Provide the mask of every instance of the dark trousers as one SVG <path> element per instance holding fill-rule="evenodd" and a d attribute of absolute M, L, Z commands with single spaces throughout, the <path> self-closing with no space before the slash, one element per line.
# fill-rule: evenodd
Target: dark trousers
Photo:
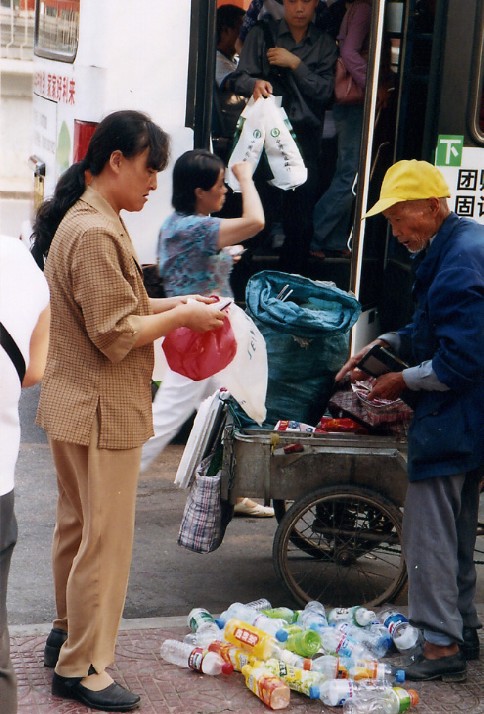
<path fill-rule="evenodd" d="M 10 650 L 6 603 L 8 578 L 12 553 L 17 539 L 17 525 L 14 512 L 14 490 L 0 497 L 0 710 L 2 714 L 15 714 L 17 710 L 17 694 L 16 679 L 10 656 Z"/>
<path fill-rule="evenodd" d="M 414 625 L 423 629 L 425 638 L 431 643 L 443 645 L 462 641 L 462 626 L 476 627 L 480 625 L 474 601 L 476 585 L 476 569 L 473 561 L 478 517 L 480 479 L 483 471 L 477 471 L 451 476 L 430 478 L 409 483 L 405 502 L 403 522 L 403 544 L 408 573 L 409 590 L 408 599 L 410 620 Z"/>

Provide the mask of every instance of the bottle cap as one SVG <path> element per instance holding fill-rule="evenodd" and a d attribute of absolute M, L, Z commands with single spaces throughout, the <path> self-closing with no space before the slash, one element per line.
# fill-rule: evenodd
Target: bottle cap
<path fill-rule="evenodd" d="M 288 632 L 284 629 L 282 628 L 276 631 L 275 635 L 276 639 L 280 642 L 284 642 L 287 641 L 288 637 Z"/>
<path fill-rule="evenodd" d="M 227 662 L 224 662 L 224 663 L 221 670 L 222 674 L 226 675 L 231 674 L 234 670 L 234 668 L 232 664 Z"/>
<path fill-rule="evenodd" d="M 420 700 L 419 695 L 417 691 L 413 689 L 408 689 L 407 692 L 410 697 L 411 702 L 411 706 L 416 706 L 419 702 Z"/>
<path fill-rule="evenodd" d="M 320 689 L 318 685 L 314 684 L 310 686 L 309 691 L 309 698 L 312 699 L 318 699 L 320 695 Z"/>
<path fill-rule="evenodd" d="M 220 618 L 215 618 L 214 622 L 218 625 L 219 629 L 223 630 L 225 625 L 225 623 L 226 621 Z"/>
<path fill-rule="evenodd" d="M 398 683 L 403 683 L 405 680 L 405 670 L 401 669 L 397 669 L 395 673 L 395 681 Z"/>

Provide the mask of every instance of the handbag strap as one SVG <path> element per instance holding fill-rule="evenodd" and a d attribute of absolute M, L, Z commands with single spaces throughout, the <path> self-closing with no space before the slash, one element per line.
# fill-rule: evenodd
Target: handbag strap
<path fill-rule="evenodd" d="M 1 321 L 0 324 L 0 343 L 11 360 L 14 365 L 19 377 L 21 385 L 25 376 L 26 368 L 25 361 L 21 352 L 16 342 L 5 327 Z"/>

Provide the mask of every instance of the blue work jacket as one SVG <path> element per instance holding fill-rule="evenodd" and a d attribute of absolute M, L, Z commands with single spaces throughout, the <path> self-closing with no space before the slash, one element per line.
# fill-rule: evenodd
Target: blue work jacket
<path fill-rule="evenodd" d="M 418 364 L 426 360 L 432 360 L 432 367 L 440 381 L 449 387 L 448 391 L 420 391 L 416 393 L 415 414 L 409 429 L 408 448 L 408 474 L 411 481 L 437 476 L 448 476 L 469 471 L 484 465 L 484 226 L 451 213 L 441 226 L 416 270 L 413 292 L 416 307 L 411 323 L 398 332 L 401 339 L 401 352 L 411 359 L 412 364 Z"/>

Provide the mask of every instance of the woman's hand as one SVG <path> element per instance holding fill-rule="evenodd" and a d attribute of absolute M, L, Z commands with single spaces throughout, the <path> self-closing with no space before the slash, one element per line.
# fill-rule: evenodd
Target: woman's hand
<path fill-rule="evenodd" d="M 254 166 L 248 161 L 243 161 L 235 164 L 230 167 L 235 177 L 241 185 L 245 181 L 252 181 Z"/>
<path fill-rule="evenodd" d="M 227 316 L 226 313 L 216 309 L 216 305 L 206 304 L 202 301 L 192 301 L 181 303 L 176 309 L 181 319 L 182 325 L 191 329 L 196 332 L 203 332 L 221 328 L 224 320 Z"/>

